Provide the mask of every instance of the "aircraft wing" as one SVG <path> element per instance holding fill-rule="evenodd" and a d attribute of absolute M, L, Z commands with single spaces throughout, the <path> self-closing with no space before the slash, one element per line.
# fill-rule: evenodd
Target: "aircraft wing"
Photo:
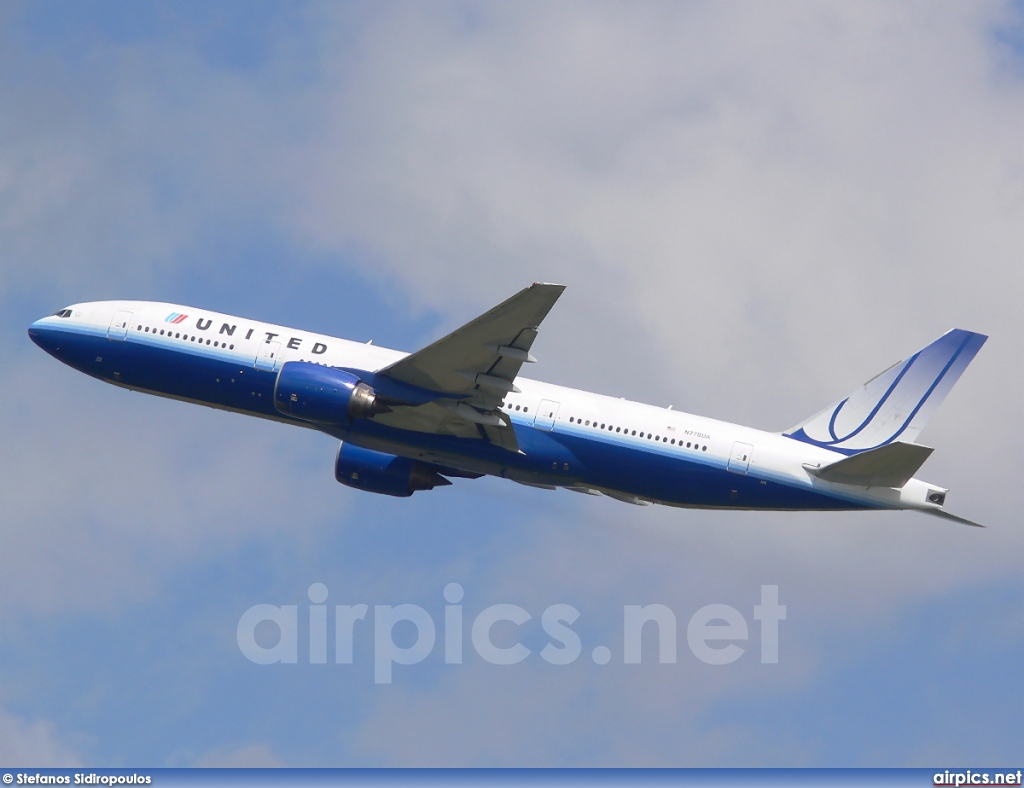
<path fill-rule="evenodd" d="M 509 417 L 497 409 L 507 394 L 518 390 L 513 383 L 523 363 L 535 361 L 529 352 L 538 334 L 539 326 L 564 290 L 564 285 L 535 283 L 474 320 L 428 346 L 380 370 L 376 374 L 414 386 L 448 395 L 426 404 L 393 407 L 391 412 L 374 417 L 374 421 L 404 429 L 484 439 L 513 451 L 519 450 Z"/>

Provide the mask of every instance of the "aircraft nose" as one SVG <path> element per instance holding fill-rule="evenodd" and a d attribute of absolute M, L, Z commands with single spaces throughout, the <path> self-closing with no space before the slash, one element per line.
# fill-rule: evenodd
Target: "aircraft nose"
<path fill-rule="evenodd" d="M 59 349 L 58 344 L 58 332 L 54 329 L 45 325 L 41 319 L 30 325 L 28 332 L 29 337 L 34 343 L 45 351 L 52 354 Z"/>

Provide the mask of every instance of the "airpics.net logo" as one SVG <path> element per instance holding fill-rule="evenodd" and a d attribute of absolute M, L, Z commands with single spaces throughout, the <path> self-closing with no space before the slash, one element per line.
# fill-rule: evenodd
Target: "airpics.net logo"
<path fill-rule="evenodd" d="M 523 633 L 521 628 L 535 617 L 523 607 L 508 603 L 489 605 L 470 618 L 463 610 L 464 588 L 452 581 L 443 588 L 444 608 L 440 629 L 426 609 L 416 604 L 376 605 L 358 604 L 335 604 L 332 612 L 327 604 L 328 588 L 320 582 L 308 586 L 309 611 L 303 611 L 303 628 L 309 636 L 300 638 L 300 605 L 256 604 L 239 618 L 236 634 L 238 647 L 246 658 L 259 665 L 298 664 L 300 656 L 311 664 L 328 664 L 329 655 L 336 665 L 352 665 L 357 643 L 372 637 L 375 684 L 392 684 L 394 667 L 419 664 L 438 651 L 446 664 L 462 664 L 467 650 L 465 638 L 468 629 L 469 645 L 482 660 L 495 665 L 515 666 L 536 653 L 521 642 L 524 637 L 507 637 L 509 631 Z M 751 625 L 741 611 L 727 604 L 707 604 L 694 611 L 685 624 L 685 642 L 693 658 L 712 666 L 735 663 L 750 649 Z M 621 609 L 621 659 L 624 664 L 658 663 L 677 664 L 679 626 L 675 611 L 663 604 L 627 604 Z M 549 605 L 538 618 L 546 643 L 535 650 L 539 658 L 552 665 L 571 665 L 584 654 L 584 643 L 574 627 L 582 613 L 570 604 Z M 779 657 L 779 623 L 786 619 L 786 606 L 779 603 L 778 585 L 761 585 L 759 602 L 752 606 L 752 616 L 760 639 L 760 663 L 776 664 Z M 606 665 L 617 655 L 606 645 L 589 646 L 589 656 L 596 665 Z M 644 630 L 656 635 L 656 653 L 642 654 Z M 396 637 L 396 630 L 407 636 L 414 630 L 416 637 Z M 505 635 L 494 642 L 497 628 Z"/>

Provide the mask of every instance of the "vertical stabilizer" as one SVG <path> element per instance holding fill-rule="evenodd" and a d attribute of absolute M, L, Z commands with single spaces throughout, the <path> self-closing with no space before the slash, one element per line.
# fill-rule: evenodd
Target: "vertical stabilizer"
<path fill-rule="evenodd" d="M 783 433 L 788 437 L 850 455 L 884 446 L 898 440 L 905 443 L 913 442 L 986 340 L 988 336 L 959 329 L 953 329 L 907 359 L 898 363 L 876 376 L 850 395 Z"/>

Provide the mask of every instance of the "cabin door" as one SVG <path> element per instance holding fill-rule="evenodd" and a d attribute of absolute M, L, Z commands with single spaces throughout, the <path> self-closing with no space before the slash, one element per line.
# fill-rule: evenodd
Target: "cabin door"
<path fill-rule="evenodd" d="M 535 416 L 534 425 L 537 428 L 546 431 L 552 431 L 559 406 L 559 402 L 548 400 L 542 400 Z"/>
<path fill-rule="evenodd" d="M 273 372 L 276 370 L 279 360 L 280 355 L 281 343 L 272 341 L 261 344 L 255 362 L 255 369 Z"/>
<path fill-rule="evenodd" d="M 736 442 L 733 447 L 728 466 L 728 470 L 735 473 L 746 474 L 748 470 L 749 464 L 753 449 L 752 445 L 740 442 Z"/>
<path fill-rule="evenodd" d="M 127 311 L 117 311 L 114 316 L 108 329 L 107 339 L 124 341 L 134 313 Z"/>

